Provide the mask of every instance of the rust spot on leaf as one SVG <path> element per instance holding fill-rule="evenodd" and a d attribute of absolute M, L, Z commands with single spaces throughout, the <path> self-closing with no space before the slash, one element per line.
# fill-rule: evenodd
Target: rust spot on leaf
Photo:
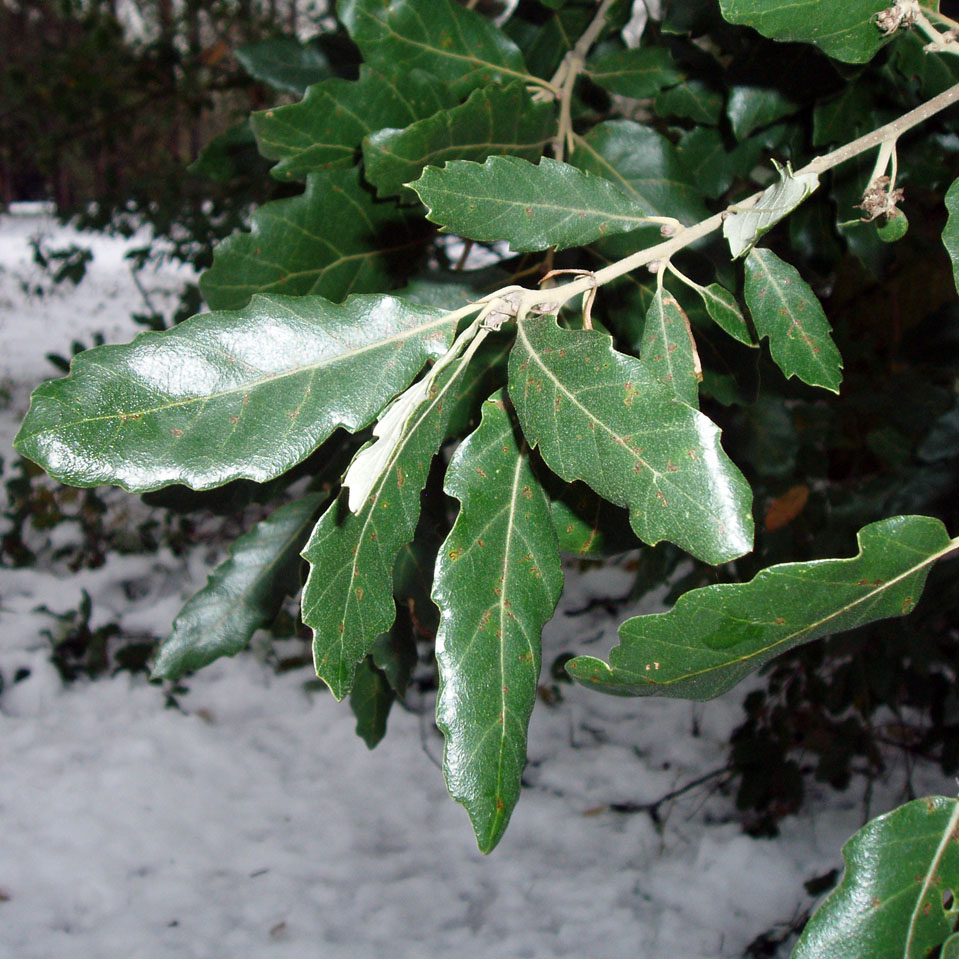
<path fill-rule="evenodd" d="M 776 617 L 774 621 L 776 625 L 785 625 L 786 621 L 785 618 L 781 617 Z"/>
<path fill-rule="evenodd" d="M 176 428 L 171 428 L 169 432 L 175 437 L 181 437 L 183 434 L 183 430 Z"/>
<path fill-rule="evenodd" d="M 462 551 L 460 547 L 455 547 L 449 551 L 448 555 L 450 559 L 454 562 L 460 558 Z"/>

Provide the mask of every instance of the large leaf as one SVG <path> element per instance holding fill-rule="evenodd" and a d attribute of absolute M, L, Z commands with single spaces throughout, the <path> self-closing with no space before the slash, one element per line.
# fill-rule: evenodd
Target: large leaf
<path fill-rule="evenodd" d="M 959 539 L 951 541 L 941 521 L 923 516 L 899 516 L 866 526 L 858 534 L 860 551 L 857 557 L 785 564 L 767 568 L 746 584 L 722 584 L 691 590 L 680 597 L 671 612 L 631 618 L 620 626 L 620 644 L 611 651 L 609 665 L 593 657 L 577 657 L 566 666 L 574 679 L 597 690 L 618 695 L 651 695 L 706 700 L 721 694 L 774 657 L 798 645 L 883 618 L 905 615 L 917 605 L 930 564 L 959 548 Z"/>
<path fill-rule="evenodd" d="M 561 593 L 563 577 L 549 501 L 530 468 L 528 455 L 500 392 L 484 404 L 480 427 L 458 448 L 446 475 L 445 492 L 461 501 L 458 518 L 438 554 L 433 595 L 442 615 L 435 648 L 440 680 L 436 710 L 437 724 L 446 737 L 444 770 L 451 795 L 468 809 L 481 852 L 490 852 L 501 838 L 520 793 L 521 777 L 526 760 L 527 727 L 535 701 L 541 661 L 540 637 Z"/>
<path fill-rule="evenodd" d="M 236 57 L 246 71 L 254 78 L 268 84 L 278 90 L 300 94 L 310 86 L 331 76 L 333 71 L 326 56 L 316 43 L 311 42 L 302 44 L 290 36 L 281 36 L 243 45 L 236 49 Z"/>
<path fill-rule="evenodd" d="M 455 96 L 463 96 L 475 88 L 491 81 L 514 79 L 531 80 L 519 49 L 487 19 L 449 0 L 339 0 L 337 13 L 363 54 L 365 61 L 387 73 L 402 63 L 404 72 L 418 68 L 433 74 L 449 86 Z"/>
<path fill-rule="evenodd" d="M 438 375 L 425 399 L 412 411 L 359 512 L 351 512 L 345 491 L 318 522 L 303 553 L 312 566 L 302 596 L 302 618 L 314 631 L 314 663 L 318 676 L 326 682 L 338 700 L 350 691 L 356 664 L 373 650 L 377 637 L 389 629 L 394 620 L 393 571 L 400 550 L 413 539 L 420 510 L 420 497 L 432 459 L 446 435 L 447 423 L 466 362 L 461 359 Z"/>
<path fill-rule="evenodd" d="M 797 376 L 806 383 L 838 392 L 842 378 L 842 358 L 831 337 L 831 327 L 816 296 L 794 267 L 784 262 L 770 250 L 754 248 L 746 258 L 744 292 L 747 305 L 760 338 L 768 336 L 772 358 L 787 377 Z"/>
<path fill-rule="evenodd" d="M 677 398 L 673 389 L 661 383 L 646 363 L 614 351 L 609 335 L 590 330 L 562 331 L 551 317 L 530 317 L 519 324 L 509 368 L 509 394 L 528 440 L 539 448 L 548 466 L 566 481 L 583 480 L 607 500 L 630 508 L 630 523 L 639 538 L 653 545 L 666 538 L 706 562 L 721 563 L 746 553 L 751 548 L 753 527 L 748 484 L 720 447 L 718 428 L 706 417 Z"/>
<path fill-rule="evenodd" d="M 279 179 L 301 179 L 314 170 L 336 166 L 354 166 L 364 136 L 386 127 L 405 127 L 440 110 L 454 106 L 456 101 L 448 89 L 435 78 L 420 71 L 398 74 L 383 74 L 364 65 L 356 82 L 335 78 L 311 87 L 300 102 L 253 113 L 251 123 L 262 156 L 279 161 L 270 172 Z"/>
<path fill-rule="evenodd" d="M 428 218 L 442 227 L 443 231 L 482 241 L 507 241 L 514 252 L 536 251 L 555 246 L 559 249 L 582 245 L 609 234 L 633 230 L 647 222 L 645 211 L 608 181 L 552 159 L 544 158 L 536 165 L 516 157 L 492 156 L 482 164 L 465 161 L 452 161 L 443 168 L 427 167 L 420 179 L 410 184 L 428 208 Z"/>
<path fill-rule="evenodd" d="M 586 72 L 593 81 L 610 92 L 634 98 L 649 98 L 664 88 L 680 82 L 683 78 L 683 73 L 665 47 L 654 46 L 635 49 L 613 50 L 589 61 Z"/>
<path fill-rule="evenodd" d="M 699 407 L 699 384 L 702 379 L 702 372 L 688 319 L 674 296 L 659 287 L 646 314 L 644 332 L 640 354 L 641 358 L 661 383 L 674 393 L 683 403 L 695 408 Z"/>
<path fill-rule="evenodd" d="M 708 217 L 709 213 L 702 200 L 700 192 L 690 180 L 685 166 L 672 143 L 654 130 L 629 120 L 613 120 L 598 124 L 585 137 L 579 138 L 570 161 L 582 170 L 596 174 L 610 181 L 635 202 L 638 208 L 648 215 L 675 217 L 688 226 Z"/>
<path fill-rule="evenodd" d="M 492 154 L 506 154 L 533 160 L 539 157 L 554 133 L 555 124 L 554 109 L 550 103 L 534 104 L 522 83 L 514 83 L 505 87 L 494 85 L 474 91 L 465 103 L 453 109 L 439 112 L 404 129 L 382 129 L 367 137 L 362 147 L 366 178 L 375 186 L 380 196 L 394 195 L 403 190 L 403 184 L 418 178 L 426 165 L 438 166 L 448 161 L 459 160 L 482 161 Z"/>
<path fill-rule="evenodd" d="M 318 297 L 257 297 L 241 312 L 203 314 L 166 331 L 142 333 L 131 344 L 104 346 L 81 353 L 74 359 L 69 376 L 38 387 L 15 444 L 22 455 L 42 465 L 56 480 L 78 486 L 112 484 L 142 492 L 177 482 L 201 490 L 243 477 L 261 482 L 277 477 L 309 454 L 339 426 L 355 431 L 368 425 L 395 394 L 406 387 L 428 358 L 441 355 L 449 345 L 456 325 L 440 311 L 387 296 L 354 296 L 340 306 Z"/>
<path fill-rule="evenodd" d="M 299 587 L 300 552 L 308 537 L 326 494 L 310 494 L 277 510 L 235 541 L 230 550 L 231 556 L 213 571 L 206 585 L 187 602 L 173 623 L 173 630 L 160 649 L 153 671 L 155 677 L 175 680 L 188 671 L 199 669 L 222 656 L 233 656 L 246 647 L 255 630 L 268 625 L 276 615 L 284 597 Z"/>
<path fill-rule="evenodd" d="M 723 16 L 732 23 L 751 26 L 765 36 L 775 40 L 810 42 L 815 44 L 832 57 L 849 63 L 862 63 L 868 61 L 888 39 L 875 23 L 875 15 L 890 5 L 888 0 L 796 0 L 785 4 L 779 0 L 719 0 Z"/>
<path fill-rule="evenodd" d="M 859 959 L 868 954 L 869 959 L 925 959 L 949 939 L 951 951 L 958 945 L 953 933 L 959 911 L 956 904 L 959 893 L 959 845 L 956 840 L 959 823 L 959 800 L 938 796 L 917 799 L 869 822 L 843 846 L 845 868 L 842 882 L 826 899 L 807 924 L 793 952 L 791 959 Z M 942 957 L 958 954 L 943 950 Z"/>
<path fill-rule="evenodd" d="M 957 289 L 959 289 L 959 178 L 950 185 L 945 197 L 945 203 L 948 213 L 948 217 L 942 235 L 942 239 L 952 262 L 954 279 Z"/>
<path fill-rule="evenodd" d="M 296 197 L 268 202 L 252 215 L 252 232 L 233 234 L 216 247 L 213 266 L 202 275 L 199 286 L 211 309 L 236 309 L 245 305 L 254 293 L 318 294 L 337 301 L 351 293 L 378 292 L 395 286 L 396 275 L 402 273 L 425 237 L 419 218 L 400 211 L 391 203 L 377 202 L 363 186 L 357 169 L 317 171 L 309 175 L 306 192 Z"/>

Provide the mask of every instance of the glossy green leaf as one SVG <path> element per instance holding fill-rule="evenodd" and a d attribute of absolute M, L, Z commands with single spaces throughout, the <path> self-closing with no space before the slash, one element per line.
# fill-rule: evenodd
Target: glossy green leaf
<path fill-rule="evenodd" d="M 442 168 L 428 167 L 420 179 L 410 185 L 427 207 L 429 219 L 441 225 L 443 231 L 482 241 L 506 241 L 515 252 L 544 250 L 551 246 L 561 249 L 585 244 L 608 234 L 633 230 L 647 222 L 645 212 L 611 183 L 574 167 L 545 157 L 536 165 L 516 157 L 493 156 L 483 164 L 455 160 Z"/>
<path fill-rule="evenodd" d="M 239 46 L 235 53 L 237 59 L 250 76 L 278 90 L 301 95 L 311 84 L 319 83 L 332 75 L 333 71 L 325 54 L 314 42 L 302 44 L 291 36 L 279 36 Z"/>
<path fill-rule="evenodd" d="M 733 212 L 723 221 L 723 233 L 728 242 L 733 259 L 738 258 L 750 250 L 761 236 L 767 232 L 818 188 L 819 182 L 815 174 L 794 174 L 788 164 L 785 168 L 777 167 L 779 179 L 762 193 L 755 204 Z"/>
<path fill-rule="evenodd" d="M 695 184 L 707 197 L 718 198 L 723 195 L 737 178 L 746 178 L 764 153 L 764 145 L 760 137 L 750 138 L 728 150 L 724 135 L 718 128 L 706 126 L 696 126 L 681 137 L 677 145 L 679 156 L 686 171 L 686 179 Z"/>
<path fill-rule="evenodd" d="M 229 557 L 212 572 L 206 585 L 187 602 L 173 623 L 172 632 L 161 646 L 153 671 L 153 677 L 176 680 L 186 672 L 200 668 L 223 656 L 233 656 L 246 647 L 255 631 L 268 625 L 276 616 L 283 598 L 299 586 L 300 551 L 305 543 L 324 499 L 325 494 L 311 494 L 279 508 L 233 543 Z"/>
<path fill-rule="evenodd" d="M 380 197 L 401 193 L 404 184 L 417 179 L 427 165 L 436 166 L 455 160 L 483 161 L 492 154 L 518 156 L 532 161 L 538 158 L 555 133 L 555 111 L 550 103 L 534 104 L 522 83 L 505 86 L 493 85 L 475 90 L 463 105 L 442 111 L 402 129 L 381 129 L 367 137 L 362 147 L 366 179 L 375 186 Z"/>
<path fill-rule="evenodd" d="M 659 287 L 646 314 L 644 332 L 640 352 L 640 357 L 654 376 L 682 402 L 698 410 L 699 404 L 699 386 L 702 376 L 699 360 L 688 319 L 676 299 L 667 291 Z"/>
<path fill-rule="evenodd" d="M 653 96 L 664 88 L 680 82 L 683 78 L 683 73 L 665 47 L 655 46 L 635 49 L 613 50 L 589 61 L 585 72 L 595 83 L 612 93 L 639 99 Z"/>
<path fill-rule="evenodd" d="M 245 305 L 254 293 L 316 294 L 339 301 L 349 294 L 383 291 L 396 285 L 396 274 L 411 261 L 425 236 L 420 218 L 399 210 L 391 203 L 377 202 L 362 183 L 357 169 L 331 170 L 310 173 L 305 193 L 292 198 L 273 201 L 261 206 L 252 216 L 252 231 L 233 234 L 216 247 L 213 265 L 200 278 L 200 288 L 211 309 L 237 309 Z"/>
<path fill-rule="evenodd" d="M 875 22 L 875 15 L 890 5 L 886 0 L 794 0 L 788 4 L 777 0 L 720 0 L 722 13 L 726 20 L 735 24 L 751 26 L 765 36 L 775 40 L 807 42 L 813 43 L 830 56 L 848 63 L 865 63 L 891 38 L 884 35 Z"/>
<path fill-rule="evenodd" d="M 608 664 L 593 657 L 577 657 L 566 666 L 570 676 L 591 688 L 612 694 L 629 696 L 656 695 L 705 701 L 721 694 L 779 654 L 804 643 L 881 619 L 908 614 L 918 602 L 930 565 L 959 548 L 959 540 L 950 540 L 941 521 L 923 516 L 899 516 L 866 526 L 858 533 L 860 552 L 856 557 L 769 566 L 746 584 L 721 584 L 692 590 L 682 595 L 671 612 L 630 618 L 619 628 L 621 644 L 611 651 Z"/>
<path fill-rule="evenodd" d="M 686 168 L 672 143 L 654 130 L 628 120 L 613 120 L 598 124 L 585 136 L 577 139 L 571 162 L 581 169 L 609 180 L 648 215 L 675 217 L 685 224 L 692 225 L 707 217 L 709 213 L 696 186 L 689 180 Z"/>
<path fill-rule="evenodd" d="M 531 80 L 519 49 L 486 18 L 450 0 L 340 0 L 336 12 L 362 53 L 365 61 L 384 72 L 395 70 L 397 64 L 402 64 L 403 71 L 421 69 L 435 75 L 459 97 L 491 81 L 515 79 Z"/>
<path fill-rule="evenodd" d="M 369 749 L 373 749 L 385 736 L 388 716 L 396 695 L 385 675 L 375 664 L 372 656 L 366 656 L 357 667 L 352 688 L 349 695 L 349 705 L 356 719 L 356 734 L 363 739 Z"/>
<path fill-rule="evenodd" d="M 749 137 L 751 133 L 799 110 L 801 106 L 774 88 L 745 86 L 734 86 L 729 90 L 726 107 L 726 113 L 736 139 L 742 141 Z"/>
<path fill-rule="evenodd" d="M 674 390 L 660 383 L 647 364 L 613 350 L 610 337 L 596 330 L 562 331 L 551 317 L 533 316 L 519 324 L 509 368 L 509 394 L 528 440 L 538 446 L 549 468 L 567 481 L 583 480 L 604 498 L 630 509 L 630 522 L 638 537 L 652 545 L 667 539 L 708 563 L 722 563 L 751 550 L 753 528 L 748 484 L 720 447 L 718 428 L 706 417 L 677 399 Z"/>
<path fill-rule="evenodd" d="M 467 808 L 481 852 L 490 852 L 502 836 L 519 795 L 526 755 L 527 727 L 535 701 L 541 661 L 540 632 L 552 615 L 562 589 L 563 578 L 549 501 L 530 468 L 528 454 L 500 392 L 484 404 L 480 427 L 458 448 L 447 473 L 444 490 L 461 502 L 457 520 L 438 554 L 433 595 L 442 615 L 435 648 L 440 681 L 436 710 L 437 724 L 446 737 L 444 770 L 450 794 Z"/>
<path fill-rule="evenodd" d="M 334 78 L 311 87 L 298 103 L 253 113 L 250 121 L 262 156 L 278 161 L 270 173 L 278 179 L 302 179 L 314 170 L 336 166 L 354 166 L 364 136 L 386 127 L 403 128 L 440 110 L 455 106 L 456 101 L 448 89 L 435 78 L 421 71 L 398 74 L 383 74 L 363 64 L 357 81 Z"/>
<path fill-rule="evenodd" d="M 99 347 L 76 356 L 69 376 L 38 387 L 16 441 L 17 449 L 63 483 L 79 486 L 111 484 L 139 492 L 177 483 L 204 490 L 242 477 L 265 483 L 304 459 L 339 426 L 354 431 L 367 426 L 395 394 L 406 387 L 428 359 L 444 353 L 456 328 L 440 310 L 417 306 L 392 297 L 364 295 L 337 305 L 318 297 L 256 297 L 244 311 L 203 314 L 165 331 L 140 334 L 131 344 Z"/>
<path fill-rule="evenodd" d="M 955 947 L 956 937 L 953 933 L 959 913 L 956 902 L 959 886 L 959 801 L 950 797 L 937 796 L 917 799 L 867 823 L 843 846 L 844 872 L 840 885 L 828 896 L 809 921 L 792 954 L 792 959 L 874 959 L 925 959 L 943 944 L 942 959 Z"/>
<path fill-rule="evenodd" d="M 952 263 L 955 286 L 959 289 L 959 179 L 956 179 L 950 186 L 945 196 L 945 204 L 948 216 L 942 235 L 942 239 Z"/>
<path fill-rule="evenodd" d="M 394 621 L 393 570 L 400 550 L 413 539 L 420 510 L 420 498 L 432 459 L 443 440 L 465 362 L 461 359 L 438 375 L 428 396 L 411 414 L 363 506 L 356 514 L 350 511 L 345 491 L 318 522 L 303 553 L 311 566 L 302 599 L 302 620 L 314 630 L 314 663 L 317 674 L 340 700 L 350 691 L 356 664 L 372 651 L 377 637 L 389 629 Z"/>
<path fill-rule="evenodd" d="M 702 125 L 717 125 L 722 115 L 724 102 L 722 93 L 699 80 L 688 80 L 658 94 L 654 103 L 655 112 L 661 117 L 681 117 Z"/>
<path fill-rule="evenodd" d="M 815 294 L 795 268 L 783 261 L 770 250 L 755 248 L 746 257 L 744 295 L 759 337 L 769 337 L 770 355 L 787 377 L 796 376 L 808 384 L 825 388 L 838 393 L 842 378 L 842 358 L 831 337 L 831 327 Z"/>

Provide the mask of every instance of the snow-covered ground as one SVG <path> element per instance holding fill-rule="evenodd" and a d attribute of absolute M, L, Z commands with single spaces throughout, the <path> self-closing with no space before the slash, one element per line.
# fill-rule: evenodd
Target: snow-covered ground
<path fill-rule="evenodd" d="M 183 600 L 205 581 L 209 557 L 199 549 L 190 555 L 112 556 L 102 568 L 70 574 L 59 567 L 0 570 L 0 924 L 1 959 L 228 959 L 265 956 L 295 959 L 589 957 L 593 959 L 738 959 L 757 936 L 791 921 L 814 904 L 802 883 L 840 864 L 840 845 L 864 820 L 861 784 L 842 794 L 812 791 L 802 814 L 784 821 L 780 840 L 754 840 L 742 834 L 731 799 L 708 782 L 661 806 L 659 825 L 648 814 L 615 812 L 611 805 L 648 803 L 724 764 L 727 734 L 741 719 L 741 689 L 704 706 L 658 700 L 620 701 L 566 686 L 559 704 L 540 704 L 533 715 L 527 787 L 503 842 L 489 858 L 477 853 L 465 812 L 448 799 L 438 767 L 443 743 L 429 721 L 429 702 L 393 710 L 388 736 L 372 753 L 354 735 L 351 711 L 324 693 L 306 691 L 304 671 L 278 675 L 249 655 L 218 663 L 191 678 L 178 710 L 165 708 L 163 689 L 126 674 L 64 687 L 48 660 L 50 619 L 35 607 L 75 608 L 85 588 L 93 600 L 92 626 L 118 621 L 126 632 L 163 635 Z M 109 342 L 127 339 L 139 330 L 128 317 L 143 304 L 123 260 L 123 242 L 73 234 L 36 215 L 0 217 L 0 450 L 8 471 L 15 456 L 9 446 L 33 385 L 54 372 L 42 356 L 101 331 Z M 570 617 L 592 598 L 625 592 L 630 573 L 569 570 L 563 604 L 544 636 L 546 664 L 562 651 L 609 649 L 617 625 L 600 608 Z M 95 248 L 95 260 L 79 288 L 63 286 L 39 298 L 23 291 L 39 282 L 26 241 L 37 232 Z M 873 789 L 873 816 L 902 802 L 903 770 L 892 755 L 888 779 Z M 168 269 L 144 278 L 152 299 L 170 303 L 181 278 Z M 913 770 L 916 787 L 930 794 L 955 790 L 935 770 Z"/>

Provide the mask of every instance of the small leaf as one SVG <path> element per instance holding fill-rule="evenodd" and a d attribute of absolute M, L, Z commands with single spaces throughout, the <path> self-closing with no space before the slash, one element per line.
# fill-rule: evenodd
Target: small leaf
<path fill-rule="evenodd" d="M 714 283 L 706 287 L 701 287 L 697 289 L 702 299 L 709 316 L 729 335 L 738 341 L 749 346 L 756 346 L 756 341 L 746 322 L 734 296 L 721 285 Z"/>
<path fill-rule="evenodd" d="M 838 393 L 842 378 L 842 359 L 831 337 L 831 327 L 814 293 L 795 268 L 784 262 L 768 249 L 752 249 L 746 259 L 744 295 L 759 337 L 769 337 L 770 354 L 787 378 L 795 375 L 808 384 L 825 388 Z"/>
<path fill-rule="evenodd" d="M 131 344 L 105 346 L 83 352 L 73 360 L 70 376 L 40 385 L 15 443 L 19 451 L 62 482 L 78 486 L 111 484 L 142 492 L 175 483 L 204 490 L 242 477 L 265 483 L 304 459 L 340 426 L 354 432 L 368 425 L 396 393 L 404 389 L 430 357 L 440 357 L 449 346 L 457 323 L 441 311 L 386 296 L 362 295 L 338 305 L 318 297 L 257 297 L 243 311 L 204 314 L 165 331 L 140 334 Z"/>
<path fill-rule="evenodd" d="M 615 506 L 599 496 L 582 482 L 559 484 L 555 485 L 563 490 L 558 497 L 551 500 L 551 510 L 561 552 L 571 554 L 578 558 L 602 557 L 632 549 L 639 545 L 629 526 L 627 514 L 619 507 Z M 552 496 L 554 491 L 550 485 L 549 490 Z"/>
<path fill-rule="evenodd" d="M 268 625 L 276 616 L 283 598 L 299 585 L 300 552 L 315 521 L 316 515 L 325 498 L 325 494 L 311 494 L 279 508 L 233 543 L 229 558 L 213 571 L 206 586 L 189 600 L 175 619 L 172 632 L 161 646 L 153 671 L 153 677 L 175 680 L 188 671 L 196 670 L 223 656 L 233 656 L 246 647 L 255 631 Z"/>
<path fill-rule="evenodd" d="M 543 626 L 550 619 L 562 589 L 563 577 L 548 499 L 531 470 L 528 455 L 500 392 L 484 404 L 481 425 L 459 448 L 451 461 L 444 488 L 462 504 L 454 526 L 438 554 L 433 595 L 442 615 L 435 648 L 440 680 L 436 710 L 437 724 L 446 737 L 444 771 L 451 796 L 467 808 L 481 852 L 489 853 L 501 838 L 520 793 L 521 777 L 526 761 L 527 726 L 534 705 L 541 662 L 540 638 Z"/>
<path fill-rule="evenodd" d="M 945 196 L 945 205 L 948 213 L 948 217 L 942 235 L 942 239 L 950 258 L 952 262 L 955 286 L 959 289 L 959 179 L 956 179 L 950 186 Z"/>
<path fill-rule="evenodd" d="M 664 88 L 674 85 L 683 79 L 683 74 L 665 47 L 654 46 L 635 49 L 614 50 L 589 61 L 586 72 L 595 83 L 612 93 L 639 99 L 651 97 Z"/>
<path fill-rule="evenodd" d="M 402 192 L 404 184 L 420 176 L 425 166 L 438 166 L 452 160 L 484 161 L 490 154 L 519 156 L 529 160 L 536 160 L 554 133 L 555 121 L 553 106 L 547 103 L 534 104 L 522 83 L 515 83 L 505 87 L 493 85 L 474 91 L 465 103 L 455 108 L 438 112 L 403 129 L 382 129 L 369 135 L 364 142 L 363 151 L 366 178 L 376 187 L 379 196 L 389 196 Z"/>
<path fill-rule="evenodd" d="M 396 613 L 393 598 L 393 569 L 401 549 L 413 539 L 420 510 L 420 497 L 433 457 L 446 435 L 447 421 L 468 359 L 460 358 L 436 376 L 429 394 L 408 419 L 363 507 L 356 513 L 351 512 L 343 493 L 318 522 L 303 553 L 311 567 L 303 592 L 302 619 L 314 632 L 314 666 L 338 700 L 350 691 L 355 665 L 373 650 L 377 637 L 391 628 Z"/>
<path fill-rule="evenodd" d="M 817 189 L 819 182 L 816 174 L 794 175 L 789 164 L 784 168 L 777 166 L 779 180 L 763 192 L 754 205 L 731 214 L 723 222 L 723 233 L 729 244 L 733 259 L 738 258 L 750 250 L 761 236 L 798 206 L 810 194 Z"/>
<path fill-rule="evenodd" d="M 514 252 L 539 251 L 554 245 L 557 249 L 583 245 L 608 234 L 633 230 L 647 222 L 645 213 L 611 183 L 566 164 L 545 157 L 536 165 L 515 157 L 493 156 L 482 165 L 466 161 L 449 162 L 442 168 L 428 167 L 419 180 L 409 184 L 427 206 L 429 219 L 441 225 L 443 231 L 486 242 L 507 241 Z"/>
<path fill-rule="evenodd" d="M 764 520 L 765 529 L 771 532 L 786 526 L 801 513 L 809 500 L 810 488 L 804 484 L 792 487 L 780 496 L 772 500 L 767 508 Z"/>
<path fill-rule="evenodd" d="M 774 657 L 798 645 L 876 620 L 908 614 L 919 600 L 930 565 L 959 548 L 959 539 L 951 541 L 941 521 L 921 516 L 899 516 L 868 525 L 859 532 L 860 552 L 856 557 L 779 565 L 767 568 L 748 583 L 713 585 L 684 593 L 670 612 L 631 618 L 620 626 L 620 645 L 611 650 L 609 665 L 594 657 L 577 657 L 566 666 L 570 676 L 591 688 L 616 695 L 636 696 L 653 695 L 705 701 L 721 694 Z"/>
<path fill-rule="evenodd" d="M 436 78 L 421 71 L 384 75 L 363 64 L 357 81 L 334 78 L 311 87 L 300 102 L 253 113 L 251 122 L 261 155 L 279 161 L 270 172 L 279 180 L 302 179 L 315 170 L 337 166 L 353 166 L 365 136 L 385 127 L 402 128 L 456 104 L 456 100 Z"/>
<path fill-rule="evenodd" d="M 385 675 L 374 663 L 371 655 L 362 660 L 357 669 L 349 698 L 350 707 L 356 718 L 356 733 L 366 744 L 371 751 L 385 737 L 388 714 L 396 696 Z"/>
<path fill-rule="evenodd" d="M 785 4 L 778 0 L 719 0 L 724 18 L 734 24 L 751 26 L 763 35 L 774 40 L 808 42 L 814 43 L 830 56 L 848 63 L 865 63 L 891 38 L 884 35 L 875 22 L 875 15 L 890 5 L 888 0 L 795 0 Z"/>
<path fill-rule="evenodd" d="M 203 296 L 212 309 L 237 309 L 245 305 L 254 293 L 317 294 L 336 301 L 352 293 L 378 292 L 396 286 L 397 266 L 410 261 L 426 237 L 421 218 L 401 211 L 390 203 L 378 203 L 361 182 L 358 169 L 316 171 L 309 176 L 305 194 L 266 203 L 253 213 L 251 233 L 235 233 L 216 246 L 213 265 L 199 279 Z"/>
<path fill-rule="evenodd" d="M 404 71 L 420 69 L 436 75 L 458 98 L 491 81 L 515 79 L 531 80 L 519 49 L 486 18 L 449 0 L 340 0 L 337 7 L 338 16 L 363 54 L 364 60 L 384 72 L 394 71 L 397 64 L 402 64 Z"/>
<path fill-rule="evenodd" d="M 278 90 L 301 95 L 309 86 L 330 77 L 333 72 L 326 56 L 314 42 L 302 44 L 291 36 L 281 36 L 242 45 L 235 50 L 236 58 L 250 76 Z"/>
<path fill-rule="evenodd" d="M 651 546 L 666 538 L 706 562 L 721 564 L 750 550 L 753 530 L 748 483 L 720 449 L 718 429 L 708 418 L 677 399 L 674 391 L 660 383 L 645 363 L 613 350 L 610 337 L 596 330 L 560 330 L 553 318 L 532 316 L 520 323 L 510 360 L 509 394 L 528 440 L 539 448 L 548 466 L 566 481 L 583 480 L 604 498 L 630 509 L 630 522 L 637 535 Z"/>
<path fill-rule="evenodd" d="M 740 141 L 745 140 L 756 130 L 769 125 L 782 118 L 797 112 L 801 106 L 773 87 L 737 86 L 732 87 L 729 92 L 726 107 L 726 113 L 736 139 Z"/>
<path fill-rule="evenodd" d="M 938 796 L 917 799 L 867 823 L 842 847 L 845 868 L 842 881 L 811 917 L 792 953 L 792 959 L 859 959 L 864 956 L 864 944 L 868 944 L 869 959 L 925 959 L 942 946 L 941 959 L 956 955 L 956 898 L 959 893 L 959 845 L 956 840 L 959 823 L 959 800 Z"/>
<path fill-rule="evenodd" d="M 661 383 L 683 402 L 698 410 L 699 400 L 699 384 L 702 379 L 702 371 L 688 319 L 676 299 L 662 288 L 658 288 L 647 313 L 640 355 L 643 361 Z"/>
<path fill-rule="evenodd" d="M 763 139 L 759 137 L 750 138 L 738 144 L 733 149 L 727 149 L 724 135 L 717 128 L 698 125 L 681 136 L 677 146 L 679 155 L 686 172 L 685 179 L 693 183 L 707 196 L 715 199 L 721 197 L 729 188 L 737 177 L 747 177 L 756 165 L 765 150 Z"/>

